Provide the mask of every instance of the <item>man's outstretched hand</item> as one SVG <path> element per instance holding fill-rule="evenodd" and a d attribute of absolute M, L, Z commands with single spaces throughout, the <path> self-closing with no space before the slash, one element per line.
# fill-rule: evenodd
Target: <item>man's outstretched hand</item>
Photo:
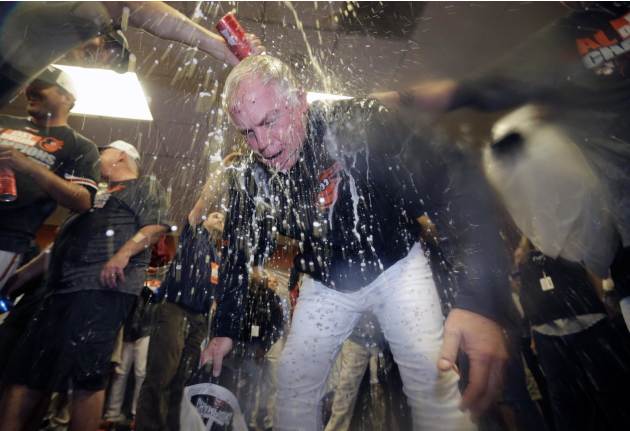
<path fill-rule="evenodd" d="M 496 400 L 502 389 L 504 370 L 508 357 L 505 341 L 501 327 L 495 322 L 478 314 L 462 309 L 453 309 L 449 314 L 445 323 L 443 344 L 438 362 L 438 369 L 445 372 L 455 368 L 456 359 L 459 348 L 468 355 L 470 370 L 468 384 L 462 396 L 461 410 L 469 409 L 474 420 L 479 417 Z"/>
<path fill-rule="evenodd" d="M 203 365 L 208 362 L 212 362 L 213 374 L 214 377 L 218 377 L 221 371 L 223 359 L 231 350 L 233 346 L 232 339 L 227 337 L 214 337 L 201 354 L 201 364 Z"/>

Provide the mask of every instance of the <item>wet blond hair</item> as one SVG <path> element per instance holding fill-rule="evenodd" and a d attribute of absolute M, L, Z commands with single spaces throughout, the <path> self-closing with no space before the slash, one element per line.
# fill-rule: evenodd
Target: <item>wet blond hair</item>
<path fill-rule="evenodd" d="M 253 77 L 260 79 L 265 86 L 273 82 L 277 84 L 281 90 L 289 99 L 291 103 L 298 101 L 298 92 L 301 87 L 299 82 L 288 65 L 275 57 L 267 55 L 257 55 L 255 56 L 250 56 L 241 61 L 230 73 L 227 78 L 224 89 L 223 109 L 230 113 L 237 103 L 236 97 L 238 89 L 242 82 Z"/>

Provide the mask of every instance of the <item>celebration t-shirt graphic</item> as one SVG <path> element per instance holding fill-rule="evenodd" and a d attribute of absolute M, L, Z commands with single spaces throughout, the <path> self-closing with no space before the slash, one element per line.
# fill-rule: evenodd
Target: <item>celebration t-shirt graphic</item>
<path fill-rule="evenodd" d="M 596 74 L 607 75 L 615 73 L 622 73 L 626 71 L 617 70 L 620 65 L 618 61 L 621 57 L 627 55 L 630 50 L 630 13 L 624 13 L 623 15 L 614 19 L 609 21 L 605 28 L 595 29 L 588 37 L 577 37 L 576 42 L 577 50 L 582 59 L 583 64 L 587 69 L 594 70 Z"/>
<path fill-rule="evenodd" d="M 338 197 L 338 187 L 341 181 L 341 177 L 340 172 L 342 171 L 342 167 L 339 162 L 335 162 L 332 166 L 320 173 L 319 178 L 319 190 L 317 195 L 318 201 L 317 203 L 321 209 L 329 209 L 334 205 Z"/>

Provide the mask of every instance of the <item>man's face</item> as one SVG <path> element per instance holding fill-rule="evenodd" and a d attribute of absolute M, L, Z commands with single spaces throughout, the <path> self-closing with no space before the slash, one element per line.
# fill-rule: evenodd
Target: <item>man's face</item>
<path fill-rule="evenodd" d="M 219 212 L 214 212 L 209 214 L 205 221 L 203 223 L 204 228 L 211 233 L 220 233 L 223 231 L 224 221 L 224 215 Z"/>
<path fill-rule="evenodd" d="M 260 155 L 263 163 L 275 169 L 285 172 L 295 165 L 299 157 L 300 151 L 306 135 L 306 111 L 308 107 L 305 94 L 301 91 L 296 100 L 287 96 L 275 82 L 264 85 L 258 77 L 251 77 L 241 83 L 236 92 L 236 102 L 230 113 L 232 120 L 236 126 L 246 138 L 247 143 L 256 153 Z"/>
<path fill-rule="evenodd" d="M 56 117 L 65 110 L 69 110 L 69 108 L 72 103 L 71 97 L 57 86 L 40 81 L 34 81 L 26 87 L 27 109 L 29 115 L 38 120 L 44 120 L 50 117 Z"/>

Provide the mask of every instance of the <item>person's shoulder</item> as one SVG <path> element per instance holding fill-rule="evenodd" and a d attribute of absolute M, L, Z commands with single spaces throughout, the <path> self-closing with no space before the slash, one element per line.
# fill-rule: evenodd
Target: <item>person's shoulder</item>
<path fill-rule="evenodd" d="M 94 141 L 78 132 L 74 128 L 68 127 L 74 136 L 74 140 L 78 148 L 88 150 L 96 150 L 98 153 L 98 148 Z"/>
<path fill-rule="evenodd" d="M 59 157 L 66 158 L 76 159 L 88 157 L 91 159 L 98 159 L 99 155 L 97 146 L 93 141 L 77 132 L 76 130 L 71 127 L 66 125 L 53 128 L 50 131 L 50 136 L 62 140 L 64 143 L 62 150 L 62 155 Z"/>

